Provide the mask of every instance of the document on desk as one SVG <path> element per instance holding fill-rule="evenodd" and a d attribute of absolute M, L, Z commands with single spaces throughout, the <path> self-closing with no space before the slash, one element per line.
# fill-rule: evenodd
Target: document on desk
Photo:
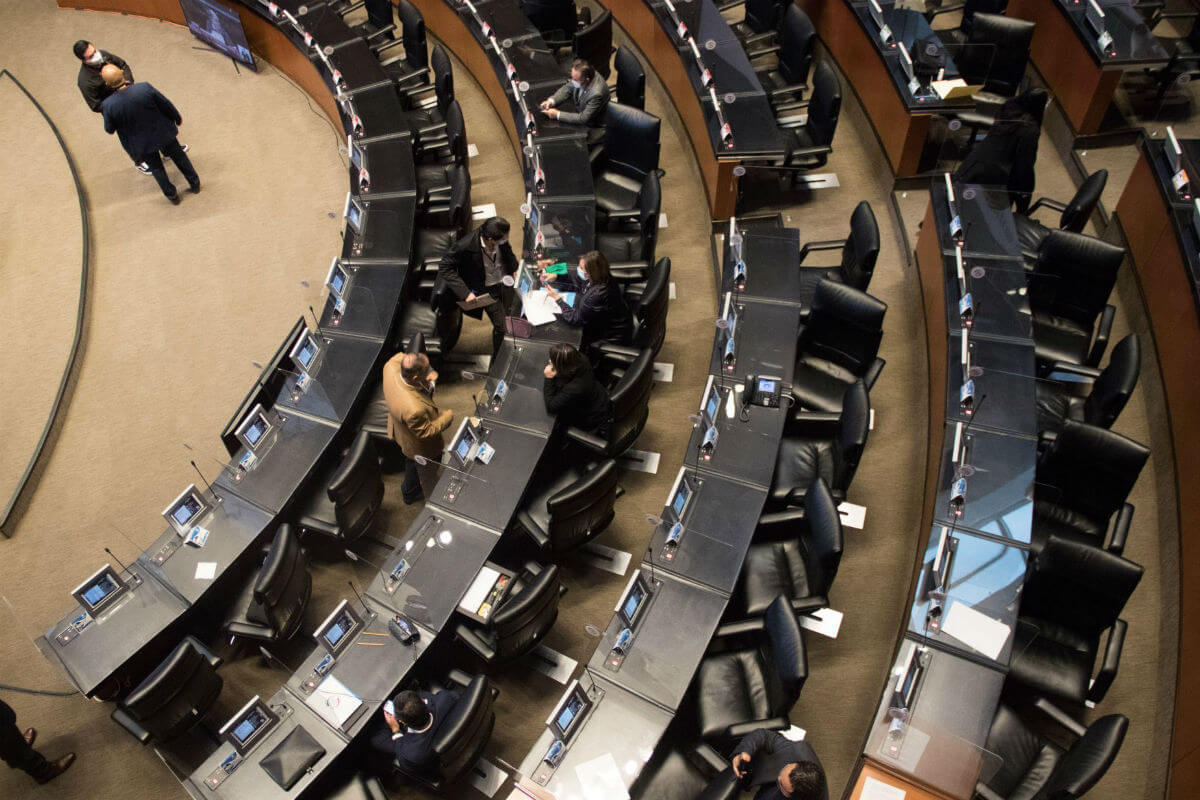
<path fill-rule="evenodd" d="M 465 594 L 459 604 L 459 608 L 470 614 L 479 616 L 485 619 L 490 615 L 491 605 L 485 609 L 484 605 L 501 577 L 508 578 L 493 568 L 485 565 L 481 568 L 474 581 Z"/>
<path fill-rule="evenodd" d="M 1011 632 L 1011 628 L 1004 623 L 990 617 L 958 601 L 953 601 L 942 627 L 943 632 L 994 660 L 998 658 Z"/>
<path fill-rule="evenodd" d="M 545 289 L 539 288 L 522 295 L 523 308 L 526 319 L 535 326 L 551 323 L 562 312 L 557 303 L 551 299 Z"/>
<path fill-rule="evenodd" d="M 906 791 L 871 777 L 866 777 L 860 796 L 860 800 L 904 800 L 906 796 Z"/>
<path fill-rule="evenodd" d="M 574 767 L 583 792 L 583 800 L 629 800 L 630 796 L 624 785 L 619 767 L 610 752 Z"/>
<path fill-rule="evenodd" d="M 307 705 L 336 729 L 340 729 L 349 718 L 362 704 L 361 699 L 333 675 L 328 675 L 305 701 Z"/>
<path fill-rule="evenodd" d="M 981 91 L 983 85 L 968 85 L 966 81 L 960 78 L 930 81 L 930 86 L 941 99 L 954 99 L 962 97 L 969 97 Z"/>
<path fill-rule="evenodd" d="M 212 580 L 216 576 L 217 562 L 197 562 L 195 569 L 195 580 Z"/>

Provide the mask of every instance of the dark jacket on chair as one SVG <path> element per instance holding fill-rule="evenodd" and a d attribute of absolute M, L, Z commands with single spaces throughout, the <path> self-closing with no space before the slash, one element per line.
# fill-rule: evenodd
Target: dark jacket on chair
<path fill-rule="evenodd" d="M 149 83 L 136 83 L 116 92 L 104 100 L 101 107 L 106 132 L 117 134 L 126 152 L 136 161 L 140 161 L 150 154 L 157 152 L 176 138 L 178 131 L 177 125 L 182 122 L 181 116 L 173 104 Z"/>
<path fill-rule="evenodd" d="M 596 431 L 608 425 L 612 421 L 613 409 L 611 400 L 603 385 L 596 380 L 591 365 L 584 361 L 571 379 L 564 379 L 560 376 L 544 379 L 544 400 L 547 413 L 555 415 L 565 425 L 575 426 L 588 431 Z"/>
<path fill-rule="evenodd" d="M 619 286 L 613 281 L 603 285 L 580 281 L 574 274 L 559 279 L 554 284 L 556 291 L 564 292 L 575 291 L 577 295 L 574 306 L 568 306 L 564 299 L 558 302 L 563 310 L 560 319 L 568 325 L 583 328 L 582 343 L 584 347 L 594 342 L 601 341 L 625 345 L 629 343 L 632 335 L 632 316 Z"/>
<path fill-rule="evenodd" d="M 812 747 L 805 741 L 793 742 L 778 732 L 759 729 L 746 736 L 735 749 L 734 753 L 748 753 L 751 757 L 748 769 L 748 781 L 752 787 L 756 787 L 755 800 L 784 800 L 776 784 L 778 774 L 786 764 L 807 761 L 822 766 Z M 828 794 L 827 789 L 825 795 L 827 800 Z"/>
<path fill-rule="evenodd" d="M 422 697 L 433 716 L 432 724 L 428 730 L 420 733 L 404 732 L 392 735 L 392 744 L 395 762 L 400 769 L 409 773 L 430 773 L 437 764 L 437 756 L 433 750 L 433 744 L 440 729 L 444 724 L 461 698 L 460 692 L 454 691 L 443 691 L 436 694 L 421 692 Z"/>

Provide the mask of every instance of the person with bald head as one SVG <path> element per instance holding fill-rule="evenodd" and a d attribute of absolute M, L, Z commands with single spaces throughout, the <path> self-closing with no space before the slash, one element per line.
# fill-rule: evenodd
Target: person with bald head
<path fill-rule="evenodd" d="M 407 460 L 405 478 L 402 485 L 402 496 L 405 504 L 421 501 L 437 482 L 438 472 L 434 464 L 439 463 L 445 446 L 443 432 L 453 423 L 454 415 L 450 410 L 440 411 L 432 399 L 438 375 L 425 354 L 401 352 L 392 357 L 383 367 L 383 389 L 388 408 L 388 434 L 399 445 Z M 431 463 L 420 465 L 415 462 L 416 455 L 426 457 Z"/>
<path fill-rule="evenodd" d="M 178 127 L 182 122 L 181 116 L 173 104 L 148 82 L 134 83 L 127 79 L 122 69 L 112 64 L 105 64 L 101 70 L 101 76 L 112 92 L 100 105 L 106 132 L 116 133 L 124 149 L 134 160 L 146 163 L 164 195 L 176 205 L 180 202 L 179 194 L 167 175 L 161 154 L 169 156 L 187 180 L 191 191 L 195 193 L 200 192 L 200 179 L 177 139 Z"/>

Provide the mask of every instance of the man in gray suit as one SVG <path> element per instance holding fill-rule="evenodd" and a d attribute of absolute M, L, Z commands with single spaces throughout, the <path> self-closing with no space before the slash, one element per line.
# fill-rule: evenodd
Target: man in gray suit
<path fill-rule="evenodd" d="M 605 111 L 610 99 L 610 90 L 603 78 L 586 60 L 576 58 L 571 67 L 570 80 L 552 95 L 541 103 L 540 107 L 545 115 L 560 122 L 588 127 L 588 144 L 598 144 L 604 137 Z M 575 111 L 564 110 L 559 106 L 573 101 Z"/>
<path fill-rule="evenodd" d="M 733 772 L 740 779 L 746 779 L 755 790 L 754 800 L 829 800 L 823 769 L 813 749 L 807 742 L 790 740 L 778 732 L 759 729 L 746 736 L 738 745 L 732 763 Z"/>

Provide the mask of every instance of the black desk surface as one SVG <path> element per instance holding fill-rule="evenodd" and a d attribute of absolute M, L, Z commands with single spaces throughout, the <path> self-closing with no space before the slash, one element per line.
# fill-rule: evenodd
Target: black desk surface
<path fill-rule="evenodd" d="M 962 247 L 964 258 L 968 260 L 975 256 L 986 257 L 1019 257 L 1021 250 L 1015 227 L 1007 189 L 974 184 L 960 184 L 956 182 L 954 188 L 956 204 L 963 227 L 964 239 Z M 949 235 L 950 216 L 947 205 L 947 195 L 944 177 L 931 180 L 931 199 L 938 236 L 944 252 L 952 255 L 955 245 Z"/>
<path fill-rule="evenodd" d="M 350 99 L 350 103 L 362 122 L 363 139 L 369 139 L 402 132 L 409 130 L 401 103 L 393 85 L 389 83 L 355 92 Z M 343 123 L 346 130 L 350 130 L 349 122 L 343 112 Z"/>
<path fill-rule="evenodd" d="M 494 362 L 494 366 L 477 394 L 480 404 L 477 412 L 486 419 L 529 430 L 542 435 L 549 435 L 555 425 L 555 417 L 546 413 L 543 390 L 544 378 L 543 369 L 549 361 L 550 342 L 509 338 L 505 340 Z M 490 399 L 500 378 L 508 384 L 507 395 L 498 408 L 491 404 Z"/>
<path fill-rule="evenodd" d="M 214 789 L 205 784 L 205 780 L 234 752 L 232 745 L 223 742 L 188 778 L 187 787 L 191 795 L 205 798 L 254 799 L 271 798 L 298 797 L 319 777 L 346 745 L 346 739 L 327 725 L 325 721 L 286 688 L 280 688 L 267 702 L 273 709 L 284 708 L 287 715 L 247 754 L 236 770 Z M 260 765 L 260 761 L 297 727 L 301 727 L 316 740 L 326 752 L 289 791 L 284 791 Z"/>
<path fill-rule="evenodd" d="M 1035 405 L 1036 383 L 1034 349 L 1032 342 L 998 340 L 972 335 L 969 340 L 969 355 L 972 378 L 975 384 L 975 402 L 979 414 L 966 415 L 960 403 L 960 391 L 963 381 L 961 335 L 951 333 L 947 346 L 946 417 L 949 422 L 974 422 L 972 430 L 990 430 L 1034 437 L 1038 435 Z M 982 406 L 977 405 L 986 396 Z"/>
<path fill-rule="evenodd" d="M 794 228 L 781 228 L 771 229 L 757 227 L 742 236 L 742 259 L 746 265 L 746 283 L 739 296 L 749 300 L 790 304 L 798 304 L 800 296 L 800 232 Z M 732 292 L 735 288 L 734 276 L 735 258 L 731 252 L 730 236 L 726 233 L 722 259 L 723 269 L 717 298 L 718 314 L 726 292 Z M 821 258 L 830 254 L 819 252 L 809 256 L 810 264 L 824 264 Z"/>
<path fill-rule="evenodd" d="M 340 652 L 324 676 L 315 677 L 314 668 L 328 652 L 321 646 L 317 645 L 287 682 L 287 687 L 305 703 L 326 676 L 333 676 L 362 701 L 362 705 L 347 721 L 345 729 L 339 730 L 329 721 L 323 720 L 330 731 L 352 738 L 358 735 L 378 713 L 385 701 L 391 697 L 429 645 L 433 636 L 426 630 L 410 645 L 403 645 L 388 632 L 387 622 L 390 616 L 385 608 L 382 613 L 373 613 L 366 619 L 364 630 Z M 351 596 L 345 599 L 355 606 L 355 613 L 363 614 L 363 607 Z M 311 679 L 317 682 L 316 687 L 308 688 Z M 368 605 L 375 607 L 368 598 Z"/>
<path fill-rule="evenodd" d="M 585 138 L 582 136 L 573 138 L 535 139 L 534 146 L 538 152 L 545 178 L 545 188 L 544 197 L 559 197 L 592 195 L 594 191 L 593 179 L 588 158 L 588 152 Z M 527 174 L 527 185 L 532 185 L 532 176 Z"/>
<path fill-rule="evenodd" d="M 432 492 L 427 492 L 427 500 L 433 507 L 444 509 L 495 530 L 504 531 L 519 507 L 525 490 L 548 441 L 546 437 L 497 423 L 486 422 L 484 440 L 496 450 L 488 465 L 476 460 L 469 466 L 469 477 L 445 468 Z M 453 483 L 462 487 L 451 500 Z M 448 454 L 443 457 L 444 462 L 454 462 L 454 457 Z M 453 439 L 447 435 L 447 445 L 452 446 Z"/>
<path fill-rule="evenodd" d="M 252 549 L 259 537 L 266 532 L 272 521 L 271 515 L 233 493 L 224 493 L 221 501 L 214 504 L 213 510 L 196 523 L 209 530 L 210 534 L 204 546 L 199 548 L 183 544 L 181 536 L 170 526 L 139 558 L 139 563 L 192 604 L 196 603 L 247 550 Z M 196 579 L 196 566 L 204 562 L 216 562 L 216 573 L 213 579 Z"/>
<path fill-rule="evenodd" d="M 916 702 L 905 727 L 898 757 L 891 756 L 886 749 L 890 719 L 888 713 L 894 679 L 890 679 L 871 728 L 864 754 L 891 768 L 913 776 L 922 782 L 953 797 L 971 797 L 977 779 L 987 779 L 999 762 L 983 750 L 1004 679 L 1002 671 L 929 647 L 929 665 L 917 690 Z M 901 658 L 914 640 L 905 638 L 900 651 Z"/>
<path fill-rule="evenodd" d="M 1094 60 L 1103 69 L 1120 69 L 1132 66 L 1147 67 L 1166 63 L 1171 57 L 1160 40 L 1149 29 L 1140 11 L 1133 7 L 1132 0 L 1097 0 L 1104 13 L 1104 27 L 1114 40 L 1105 53 L 1100 50 L 1096 33 L 1085 19 L 1086 0 L 1053 0 L 1054 4 L 1070 19 L 1078 37 Z"/>
<path fill-rule="evenodd" d="M 739 312 L 735 338 L 734 362 L 731 369 L 723 366 L 726 338 L 724 333 L 716 337 L 709 368 L 711 374 L 719 376 L 724 375 L 727 380 L 739 380 L 750 374 L 779 377 L 787 389 L 793 378 L 797 336 L 800 325 L 800 308 L 742 299 L 738 301 Z"/>
<path fill-rule="evenodd" d="M 583 722 L 583 727 L 574 734 L 566 752 L 545 788 L 559 800 L 586 797 L 583 783 L 594 784 L 595 780 L 587 772 L 582 776 L 577 773 L 577 768 L 599 759 L 592 767 L 606 766 L 617 769 L 623 785 L 628 788 L 651 755 L 672 717 L 672 713 L 620 687 L 589 669 L 581 675 L 579 682 L 587 691 L 597 687 L 604 693 Z M 543 732 L 519 766 L 520 775 L 531 776 L 535 774 L 554 738 L 548 729 Z"/>
<path fill-rule="evenodd" d="M 407 273 L 407 263 L 403 261 L 370 263 L 355 259 L 343 259 L 342 264 L 353 270 L 348 289 L 343 294 L 346 302 L 344 313 L 338 314 L 335 310 L 334 299 L 328 294 L 321 314 L 320 327 L 323 332 L 383 340 L 390 332 Z"/>
<path fill-rule="evenodd" d="M 948 525 L 956 523 L 958 528 L 980 532 L 1020 546 L 1028 546 L 1031 540 L 1034 481 L 1037 443 L 1035 439 L 997 433 L 973 427 L 961 437 L 967 445 L 959 463 L 952 462 L 957 423 L 946 423 L 938 488 L 934 511 L 935 520 Z M 950 486 L 960 474 L 967 479 L 966 499 L 960 516 L 954 517 L 949 510 Z M 986 407 L 980 410 L 980 415 L 988 413 Z"/>
<path fill-rule="evenodd" d="M 351 228 L 344 237 L 342 258 L 367 259 L 407 262 L 411 256 L 411 244 L 415 228 L 416 196 L 401 196 L 367 201 L 361 234 L 355 234 Z"/>
<path fill-rule="evenodd" d="M 352 94 L 382 85 L 391 83 L 391 78 L 383 69 L 378 59 L 365 41 L 359 40 L 339 47 L 327 57 L 332 65 L 341 75 L 347 93 Z"/>
<path fill-rule="evenodd" d="M 188 606 L 167 587 L 161 583 L 139 562 L 131 565 L 132 574 L 141 579 L 141 583 L 95 620 L 63 642 L 60 638 L 85 612 L 78 604 L 45 634 L 45 647 L 55 656 L 74 685 L 85 695 L 89 695 L 116 673 L 144 647 L 183 615 Z"/>
<path fill-rule="evenodd" d="M 342 45 L 361 40 L 361 36 L 346 24 L 340 14 L 332 7 L 325 5 L 310 5 L 306 14 L 293 12 L 302 28 L 313 37 L 316 44 L 323 48 L 330 47 L 336 48 Z"/>
<path fill-rule="evenodd" d="M 300 392 L 296 392 L 297 376 L 288 374 L 275 400 L 276 407 L 295 409 L 309 415 L 339 423 L 348 418 L 363 388 L 377 376 L 376 369 L 383 349 L 382 340 L 361 338 L 333 333 L 331 328 L 323 327 L 321 336 L 322 350 L 316 369 L 312 372 L 308 385 Z"/>
<path fill-rule="evenodd" d="M 963 255 L 963 283 L 972 296 L 975 312 L 971 337 L 998 337 L 1029 341 L 1032 334 L 1032 319 L 1027 293 L 1027 277 L 1021 257 L 984 255 L 979 253 Z M 957 302 L 961 295 L 957 269 L 957 256 L 952 252 L 943 254 L 944 292 L 949 301 L 944 305 L 947 327 L 954 333 L 963 328 Z"/>
<path fill-rule="evenodd" d="M 624 622 L 615 613 L 588 663 L 589 670 L 646 699 L 673 710 L 681 704 L 689 682 L 681 677 L 693 674 L 698 667 L 727 602 L 727 597 L 711 590 L 679 579 L 659 569 L 651 570 L 643 566 L 639 572 L 648 583 L 655 578 L 658 583 L 651 596 L 651 602 L 636 622 L 633 642 L 627 647 L 625 657 L 616 671 L 610 668 L 609 657 L 613 644 L 624 628 Z"/>
<path fill-rule="evenodd" d="M 257 462 L 236 481 L 227 470 L 217 479 L 216 486 L 223 492 L 236 494 L 263 509 L 277 514 L 286 506 L 302 483 L 311 473 L 338 433 L 338 427 L 327 422 L 303 416 L 285 409 L 278 409 L 284 420 L 273 442 L 265 452 L 259 454 Z M 232 460 L 237 463 L 245 452 L 241 447 Z"/>
<path fill-rule="evenodd" d="M 369 598 L 395 612 L 404 613 L 420 625 L 436 633 L 446 626 L 462 597 L 499 541 L 500 530 L 486 528 L 438 508 L 427 507 L 416 519 L 395 549 L 379 562 L 388 574 L 404 559 L 409 566 L 399 583 L 393 583 L 378 572 L 366 591 Z"/>
<path fill-rule="evenodd" d="M 668 557 L 664 550 L 668 528 L 663 524 L 657 525 L 650 542 L 655 567 L 705 585 L 727 594 L 732 592 L 736 585 L 745 553 L 750 543 L 766 498 L 766 489 L 712 474 L 699 474 L 689 467 L 679 469 L 693 481 L 698 481 L 698 486 L 683 515 L 684 532 L 672 556 Z"/>
<path fill-rule="evenodd" d="M 533 234 L 540 232 L 544 238 L 545 258 L 566 261 L 572 268 L 584 254 L 594 248 L 595 228 L 595 199 L 590 195 L 585 197 L 571 198 L 535 198 L 538 221 L 537 231 L 533 231 L 533 218 L 526 220 L 525 256 L 532 250 Z"/>
<path fill-rule="evenodd" d="M 786 409 L 751 405 L 748 409 L 748 419 L 743 421 L 740 393 L 734 391 L 735 384 L 740 387 L 742 381 L 730 379 L 722 391 L 719 385 L 714 387 L 714 391 L 721 391 L 723 398 L 717 413 L 716 426 L 719 437 L 710 458 L 703 455 L 695 462 L 707 429 L 707 425 L 693 426 L 685 458 L 704 472 L 713 472 L 723 476 L 769 488 L 775 469 L 775 459 L 765 456 L 777 452 L 786 420 Z"/>
<path fill-rule="evenodd" d="M 403 133 L 357 143 L 363 152 L 363 163 L 370 177 L 369 190 L 359 193 L 359 171 L 351 162 L 350 175 L 352 191 L 364 200 L 374 200 L 393 195 L 414 193 L 416 185 L 416 169 L 413 159 L 413 150 L 411 134 Z"/>

